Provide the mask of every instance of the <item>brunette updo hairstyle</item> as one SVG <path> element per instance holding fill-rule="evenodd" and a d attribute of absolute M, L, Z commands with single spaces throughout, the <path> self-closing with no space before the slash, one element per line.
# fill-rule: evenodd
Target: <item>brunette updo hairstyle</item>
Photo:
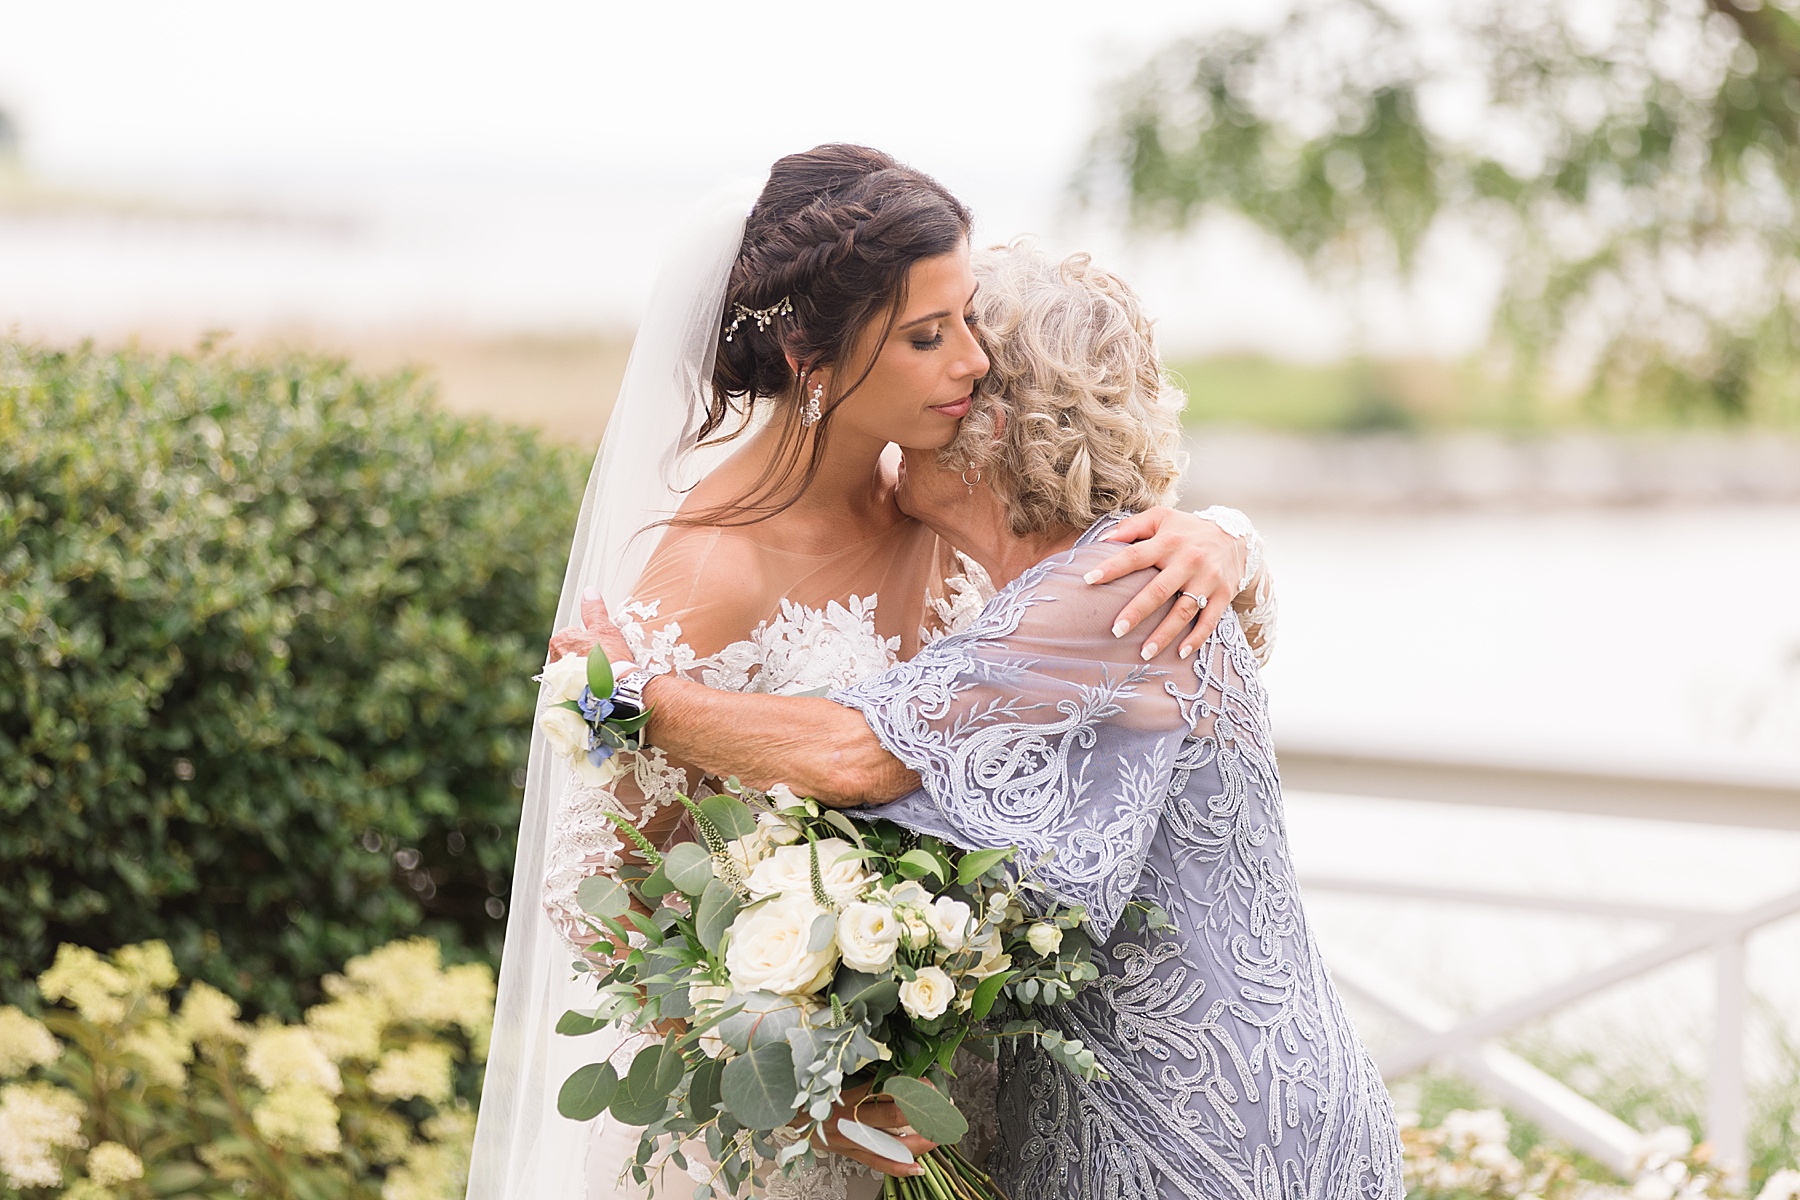
<path fill-rule="evenodd" d="M 729 278 L 722 322 L 728 326 L 738 306 L 763 311 L 786 299 L 792 309 L 762 325 L 752 318 L 738 322 L 730 340 L 719 341 L 707 414 L 698 432 L 701 440 L 724 441 L 743 433 L 759 403 L 772 400 L 780 406 L 774 417 L 783 430 L 783 451 L 741 500 L 692 518 L 706 524 L 748 524 L 791 507 L 817 473 L 834 410 L 865 381 L 875 361 L 849 362 L 857 337 L 875 322 L 885 322 L 877 352 L 905 305 L 908 271 L 915 263 L 954 251 L 968 240 L 971 218 L 965 206 L 937 181 L 872 148 L 847 144 L 828 144 L 778 160 L 747 221 L 744 239 Z M 802 377 L 822 366 L 836 366 L 833 392 L 822 399 L 822 419 L 809 430 L 802 424 Z M 799 378 L 789 364 L 789 355 L 802 366 Z"/>

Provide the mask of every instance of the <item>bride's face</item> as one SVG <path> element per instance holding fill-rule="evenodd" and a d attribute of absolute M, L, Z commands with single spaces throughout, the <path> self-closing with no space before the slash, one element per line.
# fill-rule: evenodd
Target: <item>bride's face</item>
<path fill-rule="evenodd" d="M 853 431 L 879 442 L 892 442 L 906 449 L 937 449 L 949 444 L 970 407 L 975 381 L 987 373 L 989 363 L 973 334 L 973 299 L 976 285 L 966 244 L 951 253 L 918 262 L 909 269 L 906 303 L 885 338 L 880 341 L 886 321 L 878 319 L 858 337 L 848 368 L 824 380 L 829 392 L 855 384 L 864 366 L 874 360 L 860 386 L 836 408 L 832 420 L 835 431 Z"/>

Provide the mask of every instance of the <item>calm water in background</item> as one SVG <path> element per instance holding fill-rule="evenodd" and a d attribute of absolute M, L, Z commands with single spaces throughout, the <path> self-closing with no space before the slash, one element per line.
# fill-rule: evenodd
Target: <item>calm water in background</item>
<path fill-rule="evenodd" d="M 1387 747 L 1463 750 L 1483 757 L 1693 765 L 1756 763 L 1800 777 L 1800 507 L 1725 507 L 1501 514 L 1270 516 L 1263 519 L 1281 595 L 1281 639 L 1268 678 L 1278 739 L 1324 735 Z M 1294 852 L 1302 872 L 1730 910 L 1800 887 L 1800 833 L 1298 793 L 1288 801 Z M 1357 898 L 1316 891 L 1307 898 L 1324 946 L 1351 950 L 1462 1010 L 1482 1009 L 1658 940 L 1661 925 Z M 1706 962 L 1695 959 L 1599 997 L 1541 1029 L 1627 1062 L 1665 1053 L 1694 1071 L 1702 1067 L 1711 994 Z M 1792 919 L 1751 941 L 1751 977 L 1758 994 L 1800 1026 L 1800 923 Z M 1775 1070 L 1763 1028 L 1757 1070 Z"/>

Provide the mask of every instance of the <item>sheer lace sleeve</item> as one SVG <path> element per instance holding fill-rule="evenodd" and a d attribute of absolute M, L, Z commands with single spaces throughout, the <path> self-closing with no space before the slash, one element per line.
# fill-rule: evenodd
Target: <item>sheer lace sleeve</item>
<path fill-rule="evenodd" d="M 878 810 L 879 816 L 970 848 L 1019 845 L 1031 861 L 1047 855 L 1036 875 L 1066 901 L 1084 904 L 1097 936 L 1106 938 L 1134 892 L 1147 848 L 1163 814 L 1173 775 L 1183 768 L 1182 748 L 1196 733 L 1204 737 L 1219 718 L 1218 690 L 1195 682 L 1217 672 L 1230 644 L 1250 654 L 1232 615 L 1193 660 L 1184 662 L 1168 649 L 1147 664 L 1137 658 L 1137 643 L 1109 633 L 1117 611 L 1144 583 L 1143 573 L 1094 587 L 1081 580 L 1112 548 L 1091 543 L 1110 524 L 1102 522 L 1073 550 L 1047 559 L 1001 590 L 967 629 L 947 636 L 883 675 L 831 694 L 835 701 L 861 710 L 884 746 L 923 778 L 923 788 Z"/>

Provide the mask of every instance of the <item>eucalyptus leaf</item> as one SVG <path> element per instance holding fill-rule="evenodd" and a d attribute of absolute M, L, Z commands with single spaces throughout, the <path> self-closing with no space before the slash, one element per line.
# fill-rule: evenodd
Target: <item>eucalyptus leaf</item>
<path fill-rule="evenodd" d="M 804 1023 L 806 1015 L 801 1005 L 792 998 L 765 991 L 758 991 L 731 998 L 727 1003 L 742 1006 L 741 1011 L 721 1021 L 718 1028 L 721 1039 L 741 1053 L 769 1044 L 785 1042 L 787 1031 Z"/>
<path fill-rule="evenodd" d="M 836 928 L 836 917 L 828 912 L 816 916 L 811 927 L 808 949 L 808 953 L 817 953 L 826 949 L 834 940 Z"/>
<path fill-rule="evenodd" d="M 881 1157 L 904 1163 L 915 1162 L 914 1156 L 905 1144 L 890 1133 L 848 1118 L 840 1118 L 837 1123 L 838 1129 L 844 1136 L 864 1149 Z"/>
<path fill-rule="evenodd" d="M 914 1130 L 926 1139 L 944 1145 L 957 1143 L 968 1133 L 968 1123 L 950 1099 L 924 1080 L 907 1076 L 895 1076 L 884 1085 L 883 1092 L 894 1100 Z"/>
<path fill-rule="evenodd" d="M 729 840 L 745 836 L 753 832 L 756 827 L 756 820 L 752 810 L 741 800 L 731 795 L 715 795 L 700 801 L 700 808 L 715 825 L 723 836 Z"/>
<path fill-rule="evenodd" d="M 667 851 L 661 869 L 665 877 L 683 894 L 696 897 L 702 895 L 714 877 L 711 858 L 704 847 L 697 843 L 686 842 L 674 846 Z"/>
<path fill-rule="evenodd" d="M 659 865 L 639 886 L 639 893 L 647 899 L 658 899 L 676 890 L 676 885 L 667 874 L 663 866 Z"/>
<path fill-rule="evenodd" d="M 579 1121 L 591 1120 L 605 1110 L 617 1094 L 620 1081 L 615 1068 L 609 1063 L 602 1062 L 583 1066 L 571 1075 L 559 1091 L 557 1103 L 558 1112 L 565 1117 Z"/>
<path fill-rule="evenodd" d="M 582 880 L 577 889 L 577 900 L 583 911 L 593 916 L 617 918 L 629 909 L 630 897 L 627 888 L 620 882 L 604 874 L 595 874 Z"/>
<path fill-rule="evenodd" d="M 870 1021 L 878 1021 L 891 1013 L 898 1004 L 899 984 L 890 976 L 881 976 L 840 968 L 830 990 L 847 1008 L 859 1003 L 866 1004 Z"/>
<path fill-rule="evenodd" d="M 719 1060 L 710 1058 L 695 1068 L 690 1081 L 686 1102 L 688 1115 L 697 1121 L 704 1122 L 711 1119 L 717 1106 L 721 1101 L 720 1083 L 725 1063 Z"/>
<path fill-rule="evenodd" d="M 741 901 L 732 888 L 722 880 L 714 878 L 705 886 L 695 911 L 695 925 L 699 940 L 707 951 L 717 954 L 725 934 L 741 908 Z"/>
<path fill-rule="evenodd" d="M 763 1045 L 730 1061 L 722 1071 L 720 1088 L 722 1101 L 738 1121 L 752 1130 L 771 1130 L 786 1124 L 793 1117 L 797 1085 L 790 1047 L 783 1041 Z"/>

